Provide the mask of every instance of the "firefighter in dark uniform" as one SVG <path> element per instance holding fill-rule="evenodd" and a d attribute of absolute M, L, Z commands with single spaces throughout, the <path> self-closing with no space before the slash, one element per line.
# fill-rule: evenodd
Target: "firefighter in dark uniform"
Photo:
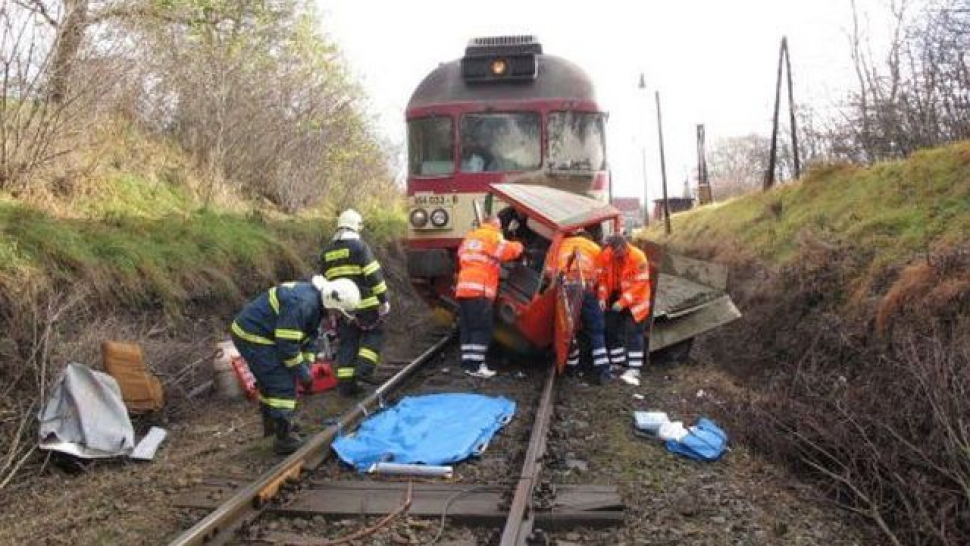
<path fill-rule="evenodd" d="M 379 362 L 383 339 L 382 320 L 390 311 L 386 284 L 379 264 L 368 245 L 360 237 L 363 220 L 360 214 L 351 208 L 339 214 L 337 225 L 337 231 L 322 253 L 321 268 L 327 280 L 347 279 L 352 280 L 360 290 L 361 300 L 355 312 L 340 318 L 338 329 L 337 374 L 339 393 L 344 396 L 353 396 L 361 392 L 356 380 L 368 381 Z"/>
<path fill-rule="evenodd" d="M 325 309 L 354 310 L 359 302 L 359 290 L 351 281 L 329 282 L 317 274 L 310 282 L 288 282 L 271 288 L 247 304 L 231 324 L 231 335 L 235 346 L 247 363 L 256 380 L 263 422 L 264 437 L 275 435 L 274 450 L 279 454 L 290 454 L 300 446 L 302 440 L 293 432 L 292 417 L 296 407 L 296 380 L 306 385 L 311 383 L 310 365 L 315 361 L 314 346 Z"/>

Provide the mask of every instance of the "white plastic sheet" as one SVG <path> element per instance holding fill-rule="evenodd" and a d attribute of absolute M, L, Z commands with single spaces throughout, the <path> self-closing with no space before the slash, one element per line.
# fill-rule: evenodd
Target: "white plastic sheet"
<path fill-rule="evenodd" d="M 41 449 L 57 451 L 87 459 L 104 458 L 130 454 L 134 446 L 134 432 L 117 382 L 110 375 L 92 370 L 80 364 L 72 363 L 67 366 L 55 385 L 47 404 L 39 413 L 39 445 Z"/>

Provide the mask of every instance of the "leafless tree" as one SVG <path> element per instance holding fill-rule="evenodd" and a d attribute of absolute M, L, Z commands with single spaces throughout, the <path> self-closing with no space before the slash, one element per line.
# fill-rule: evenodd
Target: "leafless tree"
<path fill-rule="evenodd" d="M 746 136 L 725 138 L 715 142 L 710 153 L 709 165 L 712 189 L 715 199 L 721 200 L 762 189 L 765 172 L 767 168 L 770 146 L 770 138 L 763 135 L 751 134 Z M 792 156 L 789 143 L 781 140 L 778 144 L 777 166 L 780 180 L 791 179 L 793 171 Z M 787 127 L 781 131 L 788 131 Z"/>
<path fill-rule="evenodd" d="M 848 137 L 843 146 L 843 155 L 871 162 L 881 159 L 903 157 L 920 148 L 934 146 L 970 136 L 970 83 L 965 54 L 970 43 L 970 2 L 966 0 L 889 0 L 886 7 L 891 23 L 889 46 L 883 55 L 873 54 L 861 13 L 853 1 L 852 8 L 851 54 L 857 81 L 857 89 L 851 93 L 841 114 L 843 120 L 829 129 L 833 138 Z"/>

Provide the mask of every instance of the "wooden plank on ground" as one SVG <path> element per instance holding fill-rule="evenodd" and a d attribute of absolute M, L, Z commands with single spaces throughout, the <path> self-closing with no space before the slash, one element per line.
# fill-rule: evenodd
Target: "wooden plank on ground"
<path fill-rule="evenodd" d="M 554 500 L 552 504 L 553 510 L 580 511 L 609 510 L 623 510 L 624 506 L 622 498 L 615 486 L 591 485 L 576 485 L 568 486 L 564 485 L 556 486 Z"/>
<path fill-rule="evenodd" d="M 408 483 L 384 481 L 313 481 L 311 489 L 302 491 L 293 501 L 285 505 L 269 509 L 276 514 L 291 516 L 310 516 L 319 515 L 343 517 L 354 516 L 382 516 L 400 507 Z M 508 492 L 503 487 L 448 483 L 415 483 L 412 492 L 412 505 L 408 514 L 417 517 L 440 517 L 447 507 L 448 518 L 458 523 L 473 525 L 501 525 L 508 515 L 502 501 Z M 550 511 L 536 514 L 536 524 L 547 529 L 559 529 L 577 526 L 597 526 L 622 524 L 624 515 L 622 501 L 615 486 L 589 485 L 555 487 L 557 497 Z"/>
<path fill-rule="evenodd" d="M 331 482 L 328 486 L 302 491 L 293 501 L 282 507 L 274 508 L 274 512 L 292 515 L 315 515 L 320 514 L 340 516 L 367 515 L 384 515 L 401 505 L 408 484 L 400 482 Z M 418 483 L 413 485 L 410 514 L 416 516 L 440 516 L 447 504 L 449 515 L 456 517 L 485 514 L 490 517 L 499 514 L 498 510 L 504 490 L 500 487 L 479 487 L 460 484 L 433 484 Z"/>

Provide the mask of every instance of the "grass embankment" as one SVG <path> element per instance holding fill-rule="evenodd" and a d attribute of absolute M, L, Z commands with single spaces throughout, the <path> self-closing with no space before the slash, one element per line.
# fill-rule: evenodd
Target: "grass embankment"
<path fill-rule="evenodd" d="M 673 235 L 667 238 L 654 227 L 646 234 L 679 250 L 731 265 L 730 291 L 745 317 L 703 339 L 701 347 L 713 360 L 733 372 L 748 394 L 723 394 L 729 402 L 722 413 L 738 439 L 813 476 L 831 491 L 833 499 L 872 521 L 891 544 L 966 544 L 970 539 L 970 471 L 967 466 L 970 402 L 965 393 L 970 391 L 970 142 L 941 148 L 923 151 L 904 161 L 883 163 L 872 167 L 831 166 L 814 170 L 800 180 L 772 190 L 673 216 Z"/>
<path fill-rule="evenodd" d="M 312 267 L 315 253 L 334 227 L 333 212 L 322 208 L 299 215 L 285 215 L 266 208 L 237 204 L 203 207 L 190 190 L 154 176 L 119 172 L 100 182 L 96 190 L 67 202 L 54 200 L 47 204 L 31 203 L 0 195 L 0 278 L 8 297 L 28 287 L 82 284 L 120 305 L 162 304 L 167 311 L 178 312 L 179 306 L 195 298 L 212 296 L 238 298 L 250 287 L 239 282 L 246 279 L 269 282 L 281 276 L 303 274 Z M 392 207 L 366 209 L 371 239 L 380 245 L 403 231 L 403 216 Z"/>
<path fill-rule="evenodd" d="M 666 239 L 657 225 L 647 232 L 648 237 L 666 241 L 679 248 L 704 249 L 708 254 L 726 257 L 729 252 L 744 251 L 769 265 L 784 266 L 799 258 L 806 244 L 816 243 L 836 247 L 852 254 L 859 265 L 855 279 L 867 287 L 901 265 L 923 257 L 970 244 L 970 143 L 965 142 L 948 147 L 923 151 L 904 161 L 882 163 L 870 168 L 842 165 L 814 169 L 799 181 L 772 190 L 689 211 L 672 217 L 672 236 Z"/>
<path fill-rule="evenodd" d="M 106 125 L 96 137 L 103 145 L 90 156 L 71 163 L 87 166 L 80 172 L 53 174 L 16 194 L 0 192 L 0 409 L 0 481 L 0 491 L 30 458 L 35 410 L 44 402 L 56 377 L 69 361 L 98 367 L 101 342 L 111 339 L 137 342 L 144 348 L 148 367 L 162 378 L 169 401 L 179 398 L 208 376 L 206 362 L 214 342 L 225 338 L 228 321 L 244 302 L 276 282 L 306 278 L 315 271 L 319 250 L 335 228 L 336 208 L 331 202 L 297 214 L 285 214 L 269 203 L 248 200 L 228 182 L 215 182 L 196 169 L 179 148 L 141 135 L 136 129 L 120 123 Z M 365 238 L 381 253 L 382 247 L 404 233 L 404 213 L 392 195 L 362 196 L 354 205 L 366 218 Z"/>

